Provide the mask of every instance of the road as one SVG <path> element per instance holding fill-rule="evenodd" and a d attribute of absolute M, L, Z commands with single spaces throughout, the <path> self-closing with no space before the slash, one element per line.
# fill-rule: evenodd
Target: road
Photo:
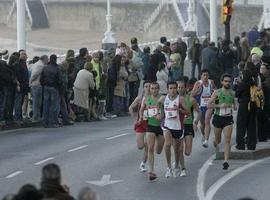
<path fill-rule="evenodd" d="M 61 167 L 63 180 L 71 189 L 71 194 L 76 197 L 81 188 L 87 186 L 91 187 L 97 192 L 102 200 L 171 200 L 177 199 L 186 200 L 234 200 L 240 197 L 249 196 L 259 200 L 267 200 L 270 194 L 268 187 L 270 178 L 269 169 L 270 159 L 260 161 L 231 161 L 230 170 L 224 172 L 221 168 L 222 161 L 212 160 L 214 152 L 211 142 L 208 150 L 200 146 L 201 136 L 196 134 L 192 156 L 186 159 L 188 177 L 184 177 L 165 179 L 165 159 L 164 154 L 156 156 L 156 171 L 159 177 L 156 182 L 148 182 L 147 173 L 141 173 L 138 169 L 142 153 L 136 149 L 135 136 L 132 130 L 132 123 L 130 117 L 123 117 L 99 122 L 81 123 L 56 129 L 32 128 L 0 132 L 0 197 L 8 193 L 15 193 L 23 184 L 30 183 L 39 186 L 42 166 L 49 163 L 56 163 Z M 106 184 L 106 178 L 117 182 L 109 185 L 102 186 L 102 183 Z M 92 181 L 99 181 L 100 186 L 94 185 Z"/>

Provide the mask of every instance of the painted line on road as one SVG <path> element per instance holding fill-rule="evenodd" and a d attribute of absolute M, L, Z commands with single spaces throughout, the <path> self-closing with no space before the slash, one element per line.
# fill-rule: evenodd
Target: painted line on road
<path fill-rule="evenodd" d="M 55 157 L 51 157 L 44 159 L 35 163 L 34 165 L 39 165 L 49 161 L 55 159 Z"/>
<path fill-rule="evenodd" d="M 110 140 L 124 136 L 132 134 L 130 133 L 124 133 L 122 134 L 121 134 L 114 136 L 106 138 L 106 140 Z"/>
<path fill-rule="evenodd" d="M 72 152 L 80 150 L 85 148 L 89 146 L 87 145 L 83 145 L 69 150 L 66 152 Z"/>
<path fill-rule="evenodd" d="M 270 157 L 267 157 L 267 158 L 255 161 L 252 162 L 248 164 L 238 168 L 232 171 L 221 178 L 212 185 L 208 190 L 205 197 L 206 200 L 212 200 L 217 191 L 227 182 L 231 179 L 238 175 L 244 171 L 258 164 L 268 160 L 270 159 Z"/>
<path fill-rule="evenodd" d="M 197 187 L 196 185 L 197 192 L 197 196 L 199 200 L 205 200 L 204 184 L 205 182 L 206 173 L 208 169 L 211 165 L 212 164 L 215 157 L 215 154 L 213 154 L 203 165 L 199 170 L 197 181 Z"/>
<path fill-rule="evenodd" d="M 9 179 L 14 177 L 24 172 L 22 171 L 17 171 L 15 172 L 14 172 L 5 177 L 5 178 Z"/>

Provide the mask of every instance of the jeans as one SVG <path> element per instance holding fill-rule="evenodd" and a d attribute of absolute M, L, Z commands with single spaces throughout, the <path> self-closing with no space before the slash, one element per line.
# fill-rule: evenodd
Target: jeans
<path fill-rule="evenodd" d="M 7 124 L 12 123 L 13 121 L 13 112 L 14 106 L 15 90 L 15 86 L 7 86 L 6 88 L 5 86 L 5 90 L 6 94 L 5 92 L 6 98 L 5 96 L 6 100 L 4 110 L 4 118 Z"/>
<path fill-rule="evenodd" d="M 5 88 L 3 87 L 1 87 L 0 90 L 0 121 L 4 121 L 4 110 L 6 102 Z"/>
<path fill-rule="evenodd" d="M 113 110 L 113 106 L 114 92 L 114 88 L 115 88 L 113 84 L 108 84 L 107 87 L 107 98 L 106 103 L 107 101 L 106 106 L 106 112 L 112 112 Z"/>
<path fill-rule="evenodd" d="M 198 79 L 200 79 L 199 76 L 200 78 L 201 70 L 201 63 L 195 63 L 197 62 L 193 63 L 192 64 L 192 70 L 191 77 L 194 78 L 195 78 L 195 76 L 196 64 L 198 67 Z"/>
<path fill-rule="evenodd" d="M 135 81 L 137 82 L 129 82 L 129 105 L 131 105 L 131 104 L 137 96 L 138 94 L 138 90 L 140 85 L 140 81 Z"/>
<path fill-rule="evenodd" d="M 17 92 L 15 93 L 14 108 L 14 112 L 15 110 L 14 116 L 14 120 L 17 121 L 22 121 L 23 117 L 22 119 L 22 108 L 23 98 L 23 94 L 21 92 Z"/>
<path fill-rule="evenodd" d="M 60 104 L 59 93 L 57 89 L 53 87 L 44 86 L 44 93 L 43 112 L 43 121 L 44 125 L 50 126 L 52 125 L 56 125 L 58 124 L 58 120 L 59 108 Z"/>
<path fill-rule="evenodd" d="M 114 113 L 118 115 L 121 114 L 125 113 L 124 112 L 124 97 L 116 96 L 114 96 Z"/>
<path fill-rule="evenodd" d="M 66 98 L 64 94 L 60 96 L 61 100 L 60 101 L 60 110 L 62 117 L 64 123 L 65 123 L 69 122 L 69 118 L 68 113 L 69 115 L 68 108 L 66 101 Z"/>
<path fill-rule="evenodd" d="M 41 116 L 40 110 L 41 111 L 42 95 L 42 87 L 40 86 L 32 86 L 31 89 L 32 94 L 32 98 L 33 106 L 32 104 L 33 114 L 33 119 L 35 120 L 39 120 Z"/>

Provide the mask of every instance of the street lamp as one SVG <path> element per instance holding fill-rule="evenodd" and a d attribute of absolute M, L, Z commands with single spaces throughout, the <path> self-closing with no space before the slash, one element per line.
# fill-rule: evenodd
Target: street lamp
<path fill-rule="evenodd" d="M 111 30 L 111 23 L 112 19 L 111 10 L 111 4 L 110 0 L 107 0 L 107 16 L 106 14 L 107 29 L 105 33 L 104 32 L 104 37 L 102 41 L 102 48 L 104 49 L 108 49 L 114 47 L 116 47 L 116 39 L 114 38 L 114 34 Z"/>
<path fill-rule="evenodd" d="M 17 50 L 23 49 L 26 50 L 26 39 L 25 22 L 25 2 L 26 4 L 25 0 L 17 0 Z"/>

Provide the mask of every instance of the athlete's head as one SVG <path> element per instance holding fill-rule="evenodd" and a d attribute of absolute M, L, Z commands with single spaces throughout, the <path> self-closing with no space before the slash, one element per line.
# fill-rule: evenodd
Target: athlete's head
<path fill-rule="evenodd" d="M 225 89 L 230 89 L 231 87 L 231 82 L 232 80 L 231 75 L 225 73 L 225 75 L 224 73 L 221 77 L 221 83 Z"/>
<path fill-rule="evenodd" d="M 203 69 L 201 72 L 201 80 L 204 81 L 208 81 L 209 75 L 209 70 L 207 69 Z"/>
<path fill-rule="evenodd" d="M 157 96 L 159 93 L 159 89 L 160 87 L 158 83 L 156 82 L 152 82 L 150 85 L 150 94 L 154 96 Z"/>
<path fill-rule="evenodd" d="M 172 96 L 176 96 L 177 94 L 177 83 L 173 81 L 172 82 L 168 82 L 167 84 L 168 94 Z"/>
<path fill-rule="evenodd" d="M 145 80 L 143 84 L 144 94 L 144 95 L 148 95 L 150 92 L 150 81 L 146 80 Z"/>
<path fill-rule="evenodd" d="M 186 94 L 186 89 L 187 91 L 186 87 L 187 85 L 185 81 L 183 80 L 185 79 L 179 79 L 181 80 L 177 81 L 178 89 L 178 93 L 182 96 Z"/>

